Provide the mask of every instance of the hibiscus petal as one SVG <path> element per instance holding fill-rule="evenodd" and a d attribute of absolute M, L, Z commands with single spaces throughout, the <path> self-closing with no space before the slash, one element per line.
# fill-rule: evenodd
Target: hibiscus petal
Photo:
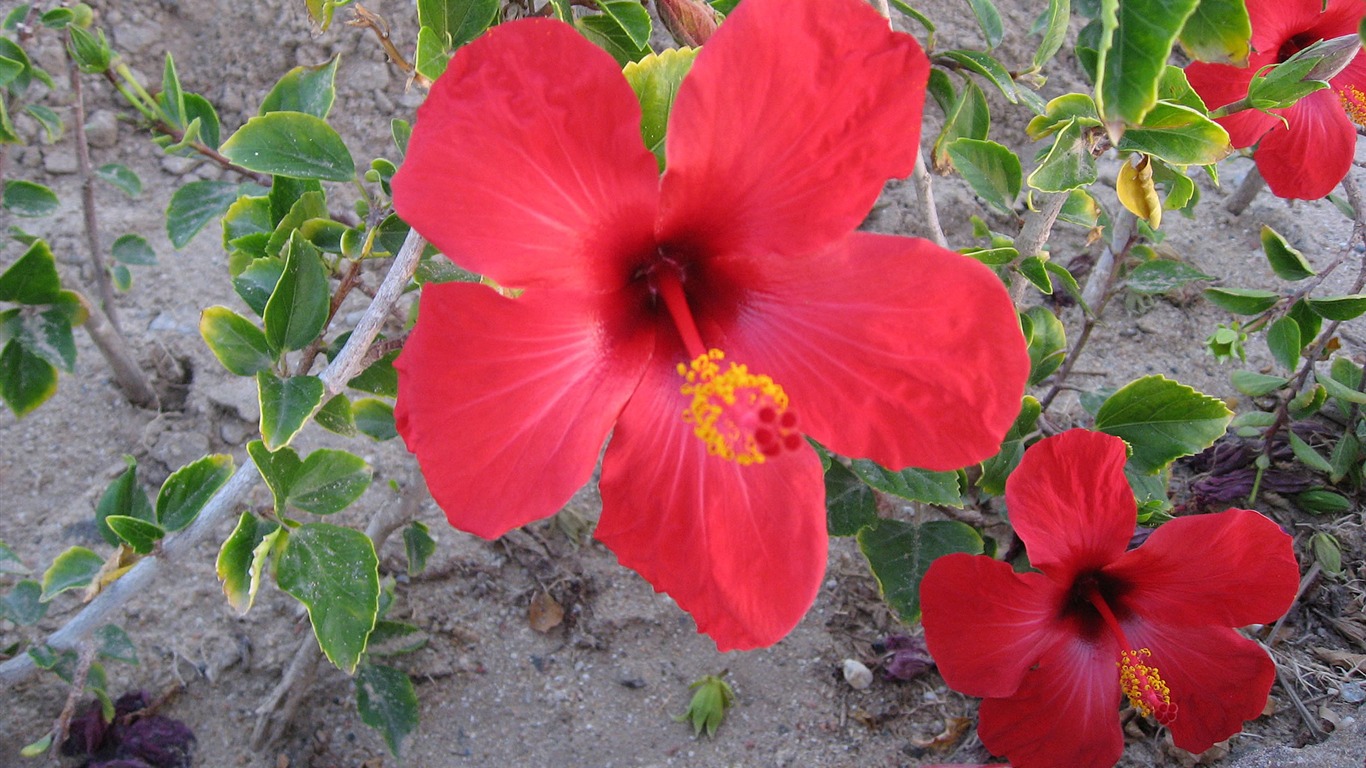
<path fill-rule="evenodd" d="M 1125 627 L 1126 634 L 1136 646 L 1149 648 L 1153 654 L 1144 662 L 1151 664 L 1169 687 L 1171 700 L 1178 706 L 1175 720 L 1169 725 L 1176 746 L 1198 754 L 1241 730 L 1243 722 L 1260 716 L 1275 678 L 1275 666 L 1268 654 L 1255 643 L 1242 637 L 1232 629 L 1220 627 L 1172 627 L 1154 622 L 1143 622 Z"/>
<path fill-rule="evenodd" d="M 488 538 L 556 512 L 578 488 L 590 479 L 604 441 L 614 421 L 639 380 L 653 346 L 652 326 L 641 326 L 622 295 L 582 297 L 568 292 L 529 291 L 519 299 L 508 299 L 479 284 L 429 284 L 422 293 L 419 320 L 395 366 L 400 374 L 395 422 L 409 449 L 416 454 L 432 494 L 455 527 Z"/>
<path fill-rule="evenodd" d="M 1347 117 L 1337 94 L 1329 89 L 1316 92 L 1305 97 L 1283 113 L 1289 123 L 1289 129 L 1280 123 L 1263 137 L 1254 154 L 1257 166 L 1272 192 L 1280 198 L 1319 199 L 1330 193 L 1345 176 L 1353 161 L 1357 136 L 1355 128 Z"/>
<path fill-rule="evenodd" d="M 1006 697 L 1016 693 L 1026 673 L 1046 649 L 1058 643 L 1065 629 L 1057 619 L 1065 594 L 1063 589 L 1039 573 L 1015 573 L 1010 565 L 981 555 L 952 554 L 936 559 L 925 574 L 920 587 L 922 618 L 927 646 L 945 682 L 953 689 L 971 696 Z"/>
<path fill-rule="evenodd" d="M 915 163 L 929 62 L 912 36 L 891 31 L 887 21 L 861 0 L 830 0 L 792 3 L 787 0 L 745 0 L 704 46 L 678 92 L 668 128 L 659 241 L 707 253 L 743 251 L 797 254 L 813 251 L 853 230 L 867 213 L 887 178 L 908 176 Z"/>
<path fill-rule="evenodd" d="M 1123 752 L 1123 739 L 1116 708 L 1121 699 L 1116 662 L 1118 651 L 1109 638 L 1101 645 L 1070 637 L 1054 645 L 1025 676 L 1017 693 L 1009 698 L 987 698 L 980 704 L 978 733 L 984 745 L 991 753 L 1007 757 L 1015 768 L 1112 768 Z"/>
<path fill-rule="evenodd" d="M 403 164 L 393 180 L 394 204 L 400 216 L 459 265 L 513 287 L 541 285 L 611 290 L 625 283 L 636 259 L 653 252 L 653 229 L 658 199 L 658 165 L 641 138 L 639 105 L 615 61 L 564 23 L 547 20 L 527 20 L 501 25 L 458 51 L 420 108 Z"/>
<path fill-rule="evenodd" d="M 664 339 L 639 388 L 625 408 L 604 457 L 600 486 L 604 508 L 595 536 L 614 551 L 622 564 L 635 570 L 694 617 L 700 632 L 710 635 L 721 651 L 770 646 L 796 626 L 813 602 L 824 574 L 827 546 L 823 481 L 819 458 L 807 447 L 758 465 L 742 466 L 707 454 L 704 444 L 681 419 L 686 404 L 679 390 L 681 379 L 673 367 L 682 356 L 675 341 Z"/>
<path fill-rule="evenodd" d="M 1040 441 L 1026 451 L 1018 467 L 1007 480 L 1005 498 L 1012 526 L 1025 545 L 1031 564 L 1059 583 L 1070 584 L 1075 574 L 1101 568 L 1123 554 L 1136 525 L 1136 501 L 1123 471 L 1127 452 L 1123 440 L 1102 433 L 1076 429 Z"/>
<path fill-rule="evenodd" d="M 1140 547 L 1126 553 L 1104 570 L 1105 575 L 1126 586 L 1119 599 L 1126 608 L 1151 620 L 1180 625 L 1212 625 L 1235 627 L 1275 621 L 1289 609 L 1298 588 L 1299 573 L 1290 538 L 1276 523 L 1254 511 L 1231 509 L 1223 512 L 1176 519 L 1156 529 Z"/>
<path fill-rule="evenodd" d="M 854 233 L 824 253 L 797 259 L 727 259 L 700 264 L 697 311 L 704 338 L 726 350 L 730 357 L 774 378 L 789 393 L 802 430 L 837 453 L 869 458 L 895 470 L 911 466 L 939 470 L 955 469 L 993 456 L 1018 413 L 1030 364 L 1013 304 L 999 278 L 977 261 L 918 239 Z"/>
<path fill-rule="evenodd" d="M 1187 66 L 1184 71 L 1191 86 L 1211 110 L 1226 106 L 1247 96 L 1249 83 L 1258 68 L 1275 62 L 1274 56 L 1269 54 L 1252 54 L 1247 67 L 1195 62 Z M 1253 145 L 1280 121 L 1276 116 L 1257 110 L 1247 109 L 1216 120 L 1229 133 L 1231 145 L 1237 149 Z"/>

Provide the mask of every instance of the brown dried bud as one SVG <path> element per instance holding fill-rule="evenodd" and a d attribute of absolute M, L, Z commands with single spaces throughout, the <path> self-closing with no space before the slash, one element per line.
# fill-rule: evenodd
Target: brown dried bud
<path fill-rule="evenodd" d="M 717 29 L 719 22 L 717 14 L 714 9 L 703 0 L 656 0 L 656 8 L 661 19 L 673 38 L 682 45 L 696 47 L 703 45 Z"/>

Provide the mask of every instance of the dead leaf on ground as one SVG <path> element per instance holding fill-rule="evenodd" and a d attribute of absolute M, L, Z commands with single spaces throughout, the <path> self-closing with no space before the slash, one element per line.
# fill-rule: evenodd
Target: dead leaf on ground
<path fill-rule="evenodd" d="M 1366 654 L 1352 653 L 1344 650 L 1316 647 L 1312 650 L 1318 658 L 1332 666 L 1348 672 L 1366 671 Z"/>
<path fill-rule="evenodd" d="M 922 748 L 940 750 L 946 749 L 957 744 L 971 727 L 972 719 L 963 717 L 949 717 L 946 722 L 946 727 L 941 733 L 927 740 L 912 737 L 911 742 L 914 746 Z"/>
<path fill-rule="evenodd" d="M 563 622 L 564 615 L 564 609 L 548 592 L 537 592 L 533 598 L 529 607 L 528 618 L 530 627 L 537 632 L 546 633 Z"/>

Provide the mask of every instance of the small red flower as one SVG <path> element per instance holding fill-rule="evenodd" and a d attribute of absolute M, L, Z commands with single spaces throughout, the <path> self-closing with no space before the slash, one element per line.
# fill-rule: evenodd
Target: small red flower
<path fill-rule="evenodd" d="M 823 577 L 827 545 L 822 470 L 803 433 L 844 454 L 870 457 L 890 467 L 956 468 L 992 455 L 1018 411 L 1029 364 L 1013 306 L 998 278 L 981 264 L 918 239 L 854 233 L 887 179 L 913 170 L 929 64 L 919 46 L 858 0 L 746 0 L 703 48 L 675 98 L 667 138 L 665 175 L 642 140 L 640 105 L 613 59 L 560 21 L 530 20 L 503 24 L 458 52 L 423 104 L 393 188 L 397 212 L 458 265 L 524 291 L 514 300 L 478 284 L 447 283 L 424 288 L 418 322 L 399 360 L 398 427 L 453 526 L 489 538 L 554 513 L 591 477 L 610 431 L 599 482 L 604 508 L 595 535 L 659 590 L 669 593 L 723 649 L 765 646 L 783 637 L 809 609 Z"/>
<path fill-rule="evenodd" d="M 926 641 L 945 681 L 956 690 L 982 698 L 978 732 L 986 749 L 1009 759 L 1016 768 L 1107 768 L 1119 761 L 1124 745 L 1116 707 L 1126 695 L 1132 707 L 1169 728 L 1176 746 L 1197 754 L 1240 730 L 1243 722 L 1261 715 L 1275 674 L 1273 661 L 1257 644 L 1240 636 L 1233 627 L 1274 621 L 1288 609 L 1297 590 L 1299 573 L 1288 534 L 1257 512 L 1236 509 L 1176 519 L 1156 529 L 1140 547 L 1125 551 L 1136 523 L 1136 502 L 1124 474 L 1126 447 L 1119 438 L 1075 429 L 1032 445 L 1007 483 L 1006 499 L 1011 521 L 1038 572 L 1016 573 L 1009 564 L 984 556 L 950 555 L 934 561 L 921 584 L 921 601 Z"/>
<path fill-rule="evenodd" d="M 1257 145 L 1254 156 L 1257 167 L 1273 193 L 1282 198 L 1317 199 L 1326 196 L 1344 178 L 1354 158 L 1357 133 L 1353 123 L 1366 126 L 1366 57 L 1359 52 L 1347 67 L 1329 81 L 1331 87 L 1306 96 L 1291 107 L 1269 114 L 1255 110 L 1244 110 L 1217 120 L 1228 132 L 1235 149 Z M 1247 8 L 1252 26 L 1251 53 L 1247 67 L 1192 62 L 1185 70 L 1189 82 L 1211 110 L 1247 97 L 1249 82 L 1261 67 L 1286 61 L 1289 57 L 1318 41 L 1356 33 L 1366 9 L 1366 0 L 1329 0 L 1325 10 L 1323 0 L 1247 0 Z"/>

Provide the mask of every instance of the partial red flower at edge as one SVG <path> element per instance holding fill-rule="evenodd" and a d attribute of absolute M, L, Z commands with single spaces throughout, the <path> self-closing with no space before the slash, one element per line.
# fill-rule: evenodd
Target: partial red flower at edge
<path fill-rule="evenodd" d="M 1331 87 L 1308 95 L 1289 108 L 1266 113 L 1249 109 L 1216 120 L 1227 130 L 1235 149 L 1257 145 L 1253 155 L 1258 169 L 1273 193 L 1281 198 L 1318 199 L 1328 195 L 1345 176 L 1353 161 L 1357 139 L 1356 124 L 1366 125 L 1366 55 L 1359 51 L 1348 66 L 1329 81 Z M 1366 9 L 1366 0 L 1330 0 L 1325 11 L 1322 0 L 1246 0 L 1252 30 L 1251 45 L 1254 50 L 1246 67 L 1196 62 L 1184 68 L 1189 82 L 1210 109 L 1220 108 L 1247 96 L 1250 80 L 1262 66 L 1279 63 L 1316 42 L 1356 33 Z"/>
<path fill-rule="evenodd" d="M 929 64 L 920 47 L 859 0 L 745 0 L 701 50 L 671 109 L 664 176 L 641 137 L 639 104 L 614 60 L 560 21 L 526 20 L 502 25 L 458 51 L 422 106 L 393 188 L 396 211 L 458 265 L 525 292 L 513 300 L 475 283 L 429 284 L 422 292 L 419 320 L 400 357 L 396 423 L 453 526 L 489 538 L 556 512 L 591 476 L 610 432 L 600 480 L 603 510 L 595 535 L 659 591 L 667 592 L 723 650 L 770 645 L 786 635 L 810 607 L 823 578 L 827 544 L 822 467 L 805 434 L 841 453 L 871 458 L 891 468 L 953 469 L 992 456 L 1017 413 L 1030 366 L 1014 309 L 997 276 L 977 262 L 918 239 L 854 233 L 887 180 L 913 168 Z"/>
<path fill-rule="evenodd" d="M 1017 768 L 1110 768 L 1120 759 L 1124 743 L 1116 706 L 1127 696 L 1133 707 L 1168 727 L 1177 746 L 1196 754 L 1241 730 L 1243 722 L 1261 715 L 1274 677 L 1274 662 L 1257 644 L 1236 633 L 1235 627 L 1278 620 L 1292 604 L 1300 580 L 1290 538 L 1277 524 L 1256 512 L 1236 509 L 1176 519 L 1156 529 L 1140 547 L 1125 551 L 1136 523 L 1136 503 L 1123 471 L 1127 452 L 1122 440 L 1101 433 L 1075 429 L 1032 445 L 1006 483 L 1006 500 L 1011 522 L 1038 572 L 1016 573 L 1009 564 L 985 556 L 950 555 L 934 561 L 921 584 L 921 602 L 926 641 L 946 684 L 962 693 L 982 697 L 978 731 L 985 747 Z"/>

